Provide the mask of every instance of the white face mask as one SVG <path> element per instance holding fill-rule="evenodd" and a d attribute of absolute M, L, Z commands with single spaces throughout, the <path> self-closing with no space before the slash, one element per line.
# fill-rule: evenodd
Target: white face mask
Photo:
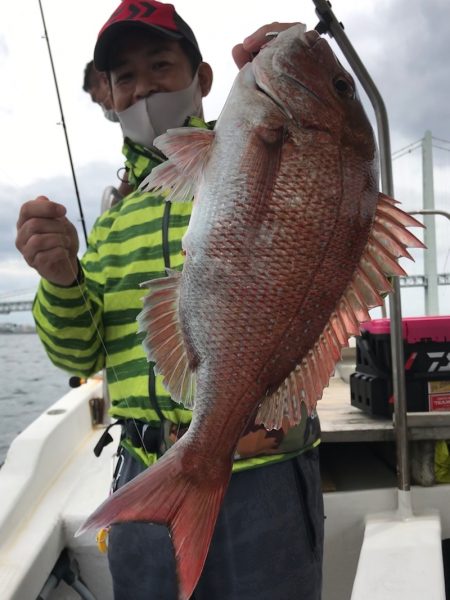
<path fill-rule="evenodd" d="M 137 102 L 123 111 L 117 112 L 124 137 L 128 137 L 133 141 L 148 147 L 152 145 L 155 138 L 171 128 L 181 127 L 189 116 L 203 117 L 202 102 L 202 94 L 197 73 L 188 87 L 179 91 L 155 93 Z"/>
<path fill-rule="evenodd" d="M 119 119 L 116 112 L 112 109 L 106 109 L 103 104 L 100 104 L 101 107 L 104 115 L 106 119 L 112 122 L 119 122 Z"/>

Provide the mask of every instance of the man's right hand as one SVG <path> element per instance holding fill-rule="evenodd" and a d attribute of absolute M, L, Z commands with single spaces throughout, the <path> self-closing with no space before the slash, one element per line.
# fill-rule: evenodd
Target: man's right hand
<path fill-rule="evenodd" d="M 78 235 L 75 227 L 65 216 L 66 210 L 63 205 L 53 202 L 44 196 L 39 196 L 34 200 L 24 203 L 21 208 L 17 225 L 16 247 L 24 257 L 27 263 L 37 271 L 42 277 L 55 284 L 63 286 L 69 286 L 75 282 L 78 270 L 77 254 L 79 247 Z"/>

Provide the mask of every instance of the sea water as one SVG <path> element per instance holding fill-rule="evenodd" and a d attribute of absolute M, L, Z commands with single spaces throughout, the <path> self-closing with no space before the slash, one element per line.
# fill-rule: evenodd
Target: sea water
<path fill-rule="evenodd" d="M 36 333 L 12 333 L 10 334 L 0 334 L 0 465 L 3 463 L 9 446 L 16 435 L 22 431 L 36 418 L 63 395 L 70 391 L 69 382 L 70 375 L 54 366 L 50 361 Z"/>

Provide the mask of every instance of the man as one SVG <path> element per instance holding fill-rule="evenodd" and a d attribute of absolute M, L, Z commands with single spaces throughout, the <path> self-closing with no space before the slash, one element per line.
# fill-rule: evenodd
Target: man
<path fill-rule="evenodd" d="M 189 221 L 191 203 L 166 204 L 161 193 L 135 191 L 100 218 L 91 232 L 88 250 L 79 262 L 77 258 L 78 243 L 73 225 L 66 220 L 64 207 L 41 197 L 23 205 L 18 222 L 17 246 L 27 261 L 42 276 L 33 311 L 38 332 L 52 361 L 57 365 L 86 376 L 106 366 L 113 417 L 122 420 L 122 450 L 113 488 L 117 489 L 155 461 L 161 453 L 187 429 L 192 414 L 172 401 L 146 360 L 135 320 L 142 307 L 140 282 L 165 275 L 165 267 L 182 268 L 181 240 Z M 320 432 L 315 414 L 288 432 L 266 432 L 263 428 L 250 425 L 239 443 L 234 471 L 219 517 L 203 572 L 194 594 L 195 600 L 289 600 L 293 598 L 316 600 L 320 599 L 323 534 L 323 508 L 316 446 Z M 111 86 L 113 106 L 119 117 L 125 138 L 124 149 L 130 184 L 137 186 L 164 157 L 152 145 L 154 137 L 169 128 L 187 124 L 202 127 L 202 98 L 210 91 L 212 70 L 203 60 L 194 33 L 169 4 L 124 0 L 100 31 L 94 53 L 96 68 L 107 73 Z M 108 552 L 116 600 L 176 600 L 177 590 L 173 552 L 167 529 L 159 525 L 128 523 L 111 527 Z M 275 23 L 261 28 L 232 51 L 239 67 L 262 47 L 267 32 L 286 28 L 284 24 Z"/>

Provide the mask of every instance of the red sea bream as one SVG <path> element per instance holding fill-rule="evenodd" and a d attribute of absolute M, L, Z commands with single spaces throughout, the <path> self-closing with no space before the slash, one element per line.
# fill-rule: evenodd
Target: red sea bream
<path fill-rule="evenodd" d="M 396 202 L 378 191 L 378 163 L 374 134 L 355 91 L 355 84 L 322 37 L 298 24 L 275 37 L 239 73 L 214 130 L 186 128 L 171 130 L 155 142 L 169 160 L 152 172 L 146 187 L 168 189 L 167 199 L 174 202 L 196 197 L 190 225 L 183 242 L 186 258 L 182 273 L 170 272 L 166 278 L 148 282 L 149 292 L 139 321 L 147 333 L 145 345 L 173 398 L 194 410 L 189 431 L 152 467 L 114 494 L 89 518 L 85 527 L 102 526 L 123 521 L 148 521 L 168 524 L 176 556 L 180 600 L 189 598 L 201 573 L 220 506 L 227 487 L 238 440 L 252 418 L 270 428 L 280 428 L 283 418 L 294 424 L 300 422 L 302 402 L 310 412 L 315 407 L 349 337 L 359 332 L 359 323 L 370 318 L 367 310 L 382 303 L 382 294 L 390 291 L 389 276 L 404 273 L 396 259 L 408 255 L 406 246 L 423 246 L 405 227 L 420 224 L 398 208 Z"/>

